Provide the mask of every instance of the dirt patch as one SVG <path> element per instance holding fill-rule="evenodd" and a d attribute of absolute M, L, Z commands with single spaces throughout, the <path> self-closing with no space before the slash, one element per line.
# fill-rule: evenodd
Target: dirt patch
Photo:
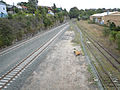
<path fill-rule="evenodd" d="M 50 51 L 45 60 L 39 66 L 37 70 L 33 72 L 33 73 L 27 80 L 21 90 L 96 90 L 96 88 L 94 88 L 88 80 L 90 77 L 90 75 L 87 69 L 87 64 L 85 60 L 85 56 L 81 56 L 83 55 L 76 57 L 73 53 L 73 49 L 76 48 L 79 50 L 81 50 L 80 46 L 75 46 L 71 45 L 74 44 L 71 42 L 74 36 L 74 32 L 72 31 L 67 31 L 62 38 L 62 40 L 53 46 L 52 46 Z"/>

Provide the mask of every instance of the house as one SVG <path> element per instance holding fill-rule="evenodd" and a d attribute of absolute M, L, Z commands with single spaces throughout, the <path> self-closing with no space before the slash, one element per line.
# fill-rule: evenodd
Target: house
<path fill-rule="evenodd" d="M 8 14 L 6 8 L 6 4 L 0 1 L 0 17 L 4 18 L 8 16 Z"/>
<path fill-rule="evenodd" d="M 55 16 L 54 15 L 54 14 L 51 8 L 49 6 L 48 10 L 48 14 Z"/>
<path fill-rule="evenodd" d="M 105 13 L 101 13 L 95 14 L 91 16 L 90 15 L 90 20 L 96 23 L 103 24 L 104 24 L 104 20 L 103 17 L 109 15 L 114 14 L 112 13 L 117 13 L 115 12 L 103 12 Z"/>
<path fill-rule="evenodd" d="M 26 10 L 29 9 L 25 6 L 21 6 L 22 8 L 22 10 Z"/>
<path fill-rule="evenodd" d="M 20 5 L 16 5 L 16 9 L 17 8 L 20 10 L 22 10 L 22 7 Z"/>
<path fill-rule="evenodd" d="M 13 6 L 12 5 L 8 5 L 7 8 L 8 15 L 9 14 L 14 14 Z"/>
<path fill-rule="evenodd" d="M 108 23 L 111 22 L 115 22 L 113 23 L 117 26 L 120 26 L 120 12 L 118 12 L 108 15 L 104 16 L 102 19 L 104 20 L 104 24 L 109 25 Z"/>

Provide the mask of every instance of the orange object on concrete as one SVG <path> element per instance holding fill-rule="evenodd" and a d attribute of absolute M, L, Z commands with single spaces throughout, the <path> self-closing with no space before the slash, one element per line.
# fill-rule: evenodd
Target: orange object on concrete
<path fill-rule="evenodd" d="M 81 52 L 75 49 L 74 50 L 74 54 L 77 56 L 81 54 Z"/>

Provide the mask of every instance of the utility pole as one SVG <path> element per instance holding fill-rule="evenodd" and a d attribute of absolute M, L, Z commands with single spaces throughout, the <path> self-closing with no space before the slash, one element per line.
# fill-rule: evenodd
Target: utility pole
<path fill-rule="evenodd" d="M 36 4 L 36 11 L 38 8 L 37 7 L 38 3 L 38 2 L 39 1 L 35 0 Z"/>
<path fill-rule="evenodd" d="M 15 14 L 15 6 L 13 1 L 13 14 Z"/>

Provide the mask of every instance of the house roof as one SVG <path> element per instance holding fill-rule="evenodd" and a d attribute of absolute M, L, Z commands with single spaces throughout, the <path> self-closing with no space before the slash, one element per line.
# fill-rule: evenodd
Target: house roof
<path fill-rule="evenodd" d="M 10 5 L 8 6 L 6 7 L 8 8 L 12 8 L 14 6 Z"/>
<path fill-rule="evenodd" d="M 27 7 L 25 6 L 21 6 L 22 8 L 27 9 Z"/>
<path fill-rule="evenodd" d="M 22 7 L 18 5 L 16 7 L 20 9 L 22 9 Z"/>
<path fill-rule="evenodd" d="M 92 16 L 96 16 L 100 17 L 113 14 L 113 13 L 117 13 L 115 12 L 103 12 L 105 13 L 100 13 L 92 15 Z"/>
<path fill-rule="evenodd" d="M 4 5 L 6 4 L 0 1 L 0 5 Z"/>

